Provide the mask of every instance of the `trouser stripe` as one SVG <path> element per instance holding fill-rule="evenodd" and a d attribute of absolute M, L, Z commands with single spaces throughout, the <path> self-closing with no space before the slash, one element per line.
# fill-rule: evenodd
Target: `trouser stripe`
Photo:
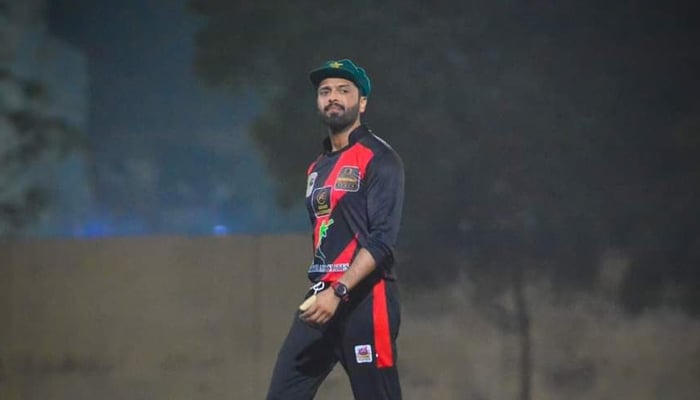
<path fill-rule="evenodd" d="M 385 281 L 382 279 L 373 287 L 373 313 L 374 335 L 374 341 L 376 353 L 376 363 L 379 368 L 387 368 L 394 366 L 394 361 L 391 338 L 391 334 L 389 326 L 389 321 Z"/>

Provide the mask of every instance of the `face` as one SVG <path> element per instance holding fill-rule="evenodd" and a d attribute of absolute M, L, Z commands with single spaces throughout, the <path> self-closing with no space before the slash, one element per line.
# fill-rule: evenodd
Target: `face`
<path fill-rule="evenodd" d="M 360 95 L 359 90 L 352 81 L 341 78 L 327 78 L 320 83 L 317 92 L 317 105 L 319 114 L 323 122 L 334 132 L 340 131 L 350 126 L 359 120 L 360 114 L 364 112 L 366 107 L 367 98 Z"/>

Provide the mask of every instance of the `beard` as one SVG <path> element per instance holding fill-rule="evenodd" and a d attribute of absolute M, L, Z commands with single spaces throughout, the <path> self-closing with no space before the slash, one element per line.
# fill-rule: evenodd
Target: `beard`
<path fill-rule="evenodd" d="M 357 119 L 359 115 L 359 102 L 352 107 L 345 109 L 343 106 L 335 104 L 327 106 L 322 110 L 318 111 L 323 123 L 330 129 L 331 133 L 337 133 L 342 131 L 353 124 Z M 335 110 L 328 114 L 328 109 L 332 106 L 336 106 L 341 108 L 341 110 Z"/>

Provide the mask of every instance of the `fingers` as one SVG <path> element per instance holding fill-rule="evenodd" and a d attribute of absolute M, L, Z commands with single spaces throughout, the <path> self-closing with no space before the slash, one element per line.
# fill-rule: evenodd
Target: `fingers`
<path fill-rule="evenodd" d="M 313 305 L 308 309 L 304 312 L 300 314 L 300 318 L 305 322 L 311 324 L 318 325 L 322 325 L 329 321 L 331 316 L 330 312 L 319 306 Z"/>
<path fill-rule="evenodd" d="M 322 325 L 331 320 L 337 309 L 340 300 L 330 291 L 326 291 L 314 296 L 317 298 L 307 304 L 301 304 L 308 307 L 306 311 L 302 311 L 299 315 L 300 320 L 312 325 Z"/>
<path fill-rule="evenodd" d="M 317 307 L 312 307 L 300 315 L 300 318 L 304 321 L 311 324 L 319 324 L 321 315 L 320 310 L 319 311 Z"/>

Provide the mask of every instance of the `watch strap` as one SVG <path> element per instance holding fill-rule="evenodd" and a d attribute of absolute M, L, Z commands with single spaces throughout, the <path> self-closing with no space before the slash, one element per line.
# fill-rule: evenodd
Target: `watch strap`
<path fill-rule="evenodd" d="M 343 302 L 345 302 L 349 301 L 349 291 L 348 287 L 344 284 L 338 281 L 331 283 L 331 286 L 333 290 L 335 295 L 340 298 Z"/>

